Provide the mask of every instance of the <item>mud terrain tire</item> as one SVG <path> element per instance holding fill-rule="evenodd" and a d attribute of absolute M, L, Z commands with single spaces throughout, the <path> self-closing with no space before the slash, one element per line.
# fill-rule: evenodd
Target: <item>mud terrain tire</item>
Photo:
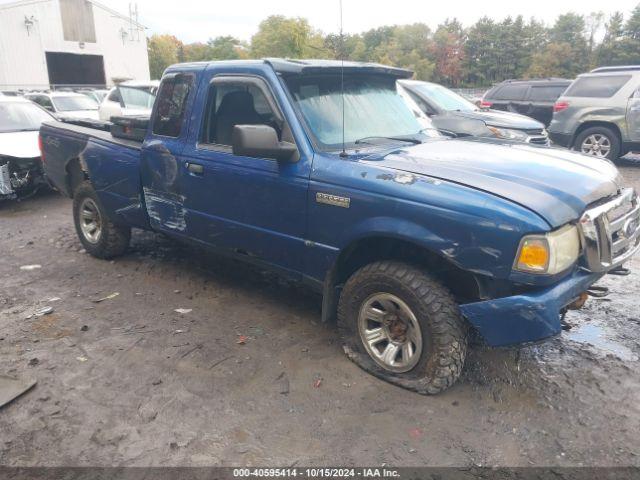
<path fill-rule="evenodd" d="M 92 256 L 102 259 L 109 259 L 123 254 L 129 245 L 131 234 L 131 228 L 115 224 L 108 216 L 90 183 L 85 181 L 76 188 L 73 199 L 73 214 L 76 231 L 83 246 Z M 91 233 L 92 225 L 97 228 Z M 93 214 L 91 225 L 89 218 Z"/>
<path fill-rule="evenodd" d="M 381 261 L 366 265 L 354 273 L 347 281 L 341 293 L 338 308 L 338 327 L 347 356 L 366 371 L 381 379 L 410 390 L 427 395 L 439 393 L 453 385 L 460 375 L 465 361 L 468 329 L 457 304 L 448 289 L 421 269 L 398 261 Z M 369 351 L 374 347 L 367 347 L 363 338 L 376 329 L 375 325 L 368 331 L 367 314 L 376 298 L 382 298 L 385 305 L 389 305 L 387 298 L 396 298 L 395 308 L 400 304 L 409 307 L 415 333 L 411 334 L 405 329 L 404 341 L 417 334 L 416 319 L 421 336 L 422 349 L 413 344 L 415 366 L 407 362 L 407 371 L 392 371 L 380 365 L 380 357 L 376 361 Z M 383 307 L 378 303 L 379 308 L 374 307 L 377 316 Z M 398 339 L 390 336 L 387 345 Z M 400 361 L 404 359 L 405 353 L 400 353 Z M 386 332 L 392 332 L 390 326 Z M 386 320 L 378 325 L 385 325 Z"/>

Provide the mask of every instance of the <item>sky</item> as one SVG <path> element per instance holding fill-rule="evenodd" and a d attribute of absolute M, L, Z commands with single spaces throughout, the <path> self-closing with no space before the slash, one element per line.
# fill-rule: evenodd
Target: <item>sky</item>
<path fill-rule="evenodd" d="M 231 35 L 242 40 L 249 40 L 256 31 L 261 20 L 272 14 L 307 18 L 313 27 L 328 33 L 337 33 L 339 29 L 339 0 L 182 0 L 178 1 L 137 0 L 140 22 L 149 29 L 148 34 L 159 33 L 171 33 L 184 42 L 204 41 L 216 36 Z M 608 16 L 612 11 L 621 10 L 627 16 L 637 3 L 633 0 L 540 0 L 533 1 L 465 0 L 432 1 L 396 0 L 383 2 L 371 0 L 343 0 L 343 26 L 345 33 L 356 33 L 384 25 L 423 22 L 433 28 L 449 17 L 456 17 L 466 26 L 472 24 L 484 15 L 499 20 L 509 15 L 514 16 L 521 14 L 527 19 L 532 16 L 549 24 L 560 14 L 572 11 L 586 15 L 595 11 L 603 11 Z M 128 13 L 129 0 L 98 0 L 121 13 Z"/>

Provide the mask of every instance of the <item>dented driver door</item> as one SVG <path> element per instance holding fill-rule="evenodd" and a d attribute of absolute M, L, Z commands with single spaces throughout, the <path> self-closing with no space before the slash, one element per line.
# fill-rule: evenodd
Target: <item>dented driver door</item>
<path fill-rule="evenodd" d="M 185 235 L 186 231 L 186 215 L 184 205 L 186 195 L 180 173 L 184 160 L 181 154 L 184 147 L 184 139 L 187 129 L 189 105 L 193 100 L 195 88 L 195 74 L 189 73 L 169 74 L 163 77 L 153 111 L 151 125 L 142 149 L 140 166 L 143 196 L 151 225 L 154 229 L 168 233 Z"/>
<path fill-rule="evenodd" d="M 187 230 L 189 237 L 209 246 L 238 254 L 283 270 L 296 277 L 301 272 L 305 246 L 307 195 L 311 165 L 311 159 L 293 133 L 297 125 L 294 118 L 285 116 L 283 97 L 272 69 L 263 65 L 254 66 L 253 71 L 232 74 L 229 70 L 213 65 L 208 68 L 195 101 L 189 138 L 183 152 L 186 159 L 182 175 L 188 194 L 185 205 L 187 212 Z M 235 155 L 231 145 L 231 135 L 235 125 L 262 124 L 275 128 L 282 139 L 299 147 L 299 158 L 292 162 L 280 162 L 272 158 L 261 158 Z M 268 82 L 269 75 L 275 78 Z"/>

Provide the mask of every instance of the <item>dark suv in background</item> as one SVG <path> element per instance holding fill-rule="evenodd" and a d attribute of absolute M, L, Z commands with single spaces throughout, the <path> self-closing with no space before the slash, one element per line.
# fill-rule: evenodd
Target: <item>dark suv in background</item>
<path fill-rule="evenodd" d="M 481 107 L 517 113 L 531 117 L 548 126 L 552 119 L 554 103 L 572 82 L 570 80 L 555 78 L 535 80 L 507 80 L 495 86 L 486 92 L 481 103 Z"/>

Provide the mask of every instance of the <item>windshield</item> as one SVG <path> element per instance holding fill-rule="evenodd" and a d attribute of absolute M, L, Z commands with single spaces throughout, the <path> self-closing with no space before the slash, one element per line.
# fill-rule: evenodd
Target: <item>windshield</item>
<path fill-rule="evenodd" d="M 101 102 L 104 98 L 108 92 L 103 90 L 93 90 L 89 91 L 78 91 L 78 93 L 80 93 L 91 99 L 96 101 L 97 103 L 101 103 Z"/>
<path fill-rule="evenodd" d="M 28 103 L 1 102 L 0 105 L 0 132 L 4 133 L 9 132 L 29 130 L 38 130 L 43 121 L 51 121 L 53 117 L 34 104 Z"/>
<path fill-rule="evenodd" d="M 436 105 L 439 109 L 447 111 L 474 111 L 478 110 L 478 107 L 461 96 L 454 92 L 440 85 L 424 83 L 410 85 L 410 89 L 414 90 L 423 96 L 430 102 Z"/>
<path fill-rule="evenodd" d="M 155 94 L 149 91 L 151 88 L 155 93 L 155 90 L 150 87 L 134 87 L 120 86 L 119 88 L 122 99 L 126 108 L 136 108 L 151 109 L 155 100 Z"/>
<path fill-rule="evenodd" d="M 68 111 L 97 110 L 99 105 L 94 100 L 82 95 L 76 96 L 60 96 L 52 97 L 52 101 L 57 111 L 63 112 Z"/>
<path fill-rule="evenodd" d="M 105 97 L 107 95 L 108 91 L 104 90 L 99 90 L 101 91 L 94 91 L 93 94 L 95 98 L 98 102 L 102 102 L 102 101 Z"/>
<path fill-rule="evenodd" d="M 395 78 L 383 76 L 364 76 L 350 75 L 344 78 L 344 135 L 345 145 L 353 148 L 358 140 L 369 139 L 384 140 L 389 137 L 418 137 L 424 129 L 414 114 L 396 91 Z M 286 79 L 286 83 L 299 110 L 320 147 L 324 149 L 339 149 L 342 145 L 342 100 L 340 75 L 326 75 L 317 77 L 297 76 Z M 398 141 L 389 139 L 389 142 Z"/>

